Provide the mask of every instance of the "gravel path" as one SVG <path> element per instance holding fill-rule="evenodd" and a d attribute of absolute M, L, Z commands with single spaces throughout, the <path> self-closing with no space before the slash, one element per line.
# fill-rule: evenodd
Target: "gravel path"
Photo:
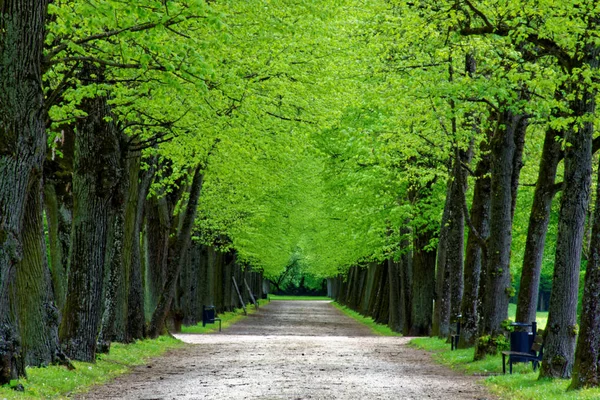
<path fill-rule="evenodd" d="M 465 376 L 433 363 L 429 354 L 406 346 L 410 338 L 374 336 L 369 329 L 344 315 L 327 302 L 274 301 L 220 334 L 202 335 L 176 335 L 182 340 L 192 344 L 153 361 L 151 365 L 135 368 L 132 372 L 79 397 L 85 399 L 325 399 L 493 399 L 485 390 L 475 382 L 477 378 Z"/>

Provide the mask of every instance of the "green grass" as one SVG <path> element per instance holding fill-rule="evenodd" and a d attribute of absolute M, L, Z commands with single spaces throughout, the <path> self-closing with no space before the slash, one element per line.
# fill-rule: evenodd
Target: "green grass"
<path fill-rule="evenodd" d="M 334 306 L 345 314 L 359 322 L 369 327 L 375 334 L 383 336 L 402 336 L 401 334 L 393 331 L 389 328 L 389 326 L 376 323 L 372 318 L 366 317 L 355 311 L 351 309 L 336 302 L 332 302 Z"/>
<path fill-rule="evenodd" d="M 432 352 L 435 360 L 440 363 L 470 375 L 479 375 L 486 376 L 482 382 L 490 388 L 491 392 L 504 399 L 527 400 L 568 400 L 575 399 L 588 400 L 600 398 L 600 389 L 590 389 L 578 391 L 566 391 L 571 380 L 538 380 L 538 373 L 532 371 L 531 364 L 514 364 L 513 369 L 513 374 L 502 375 L 502 355 L 490 356 L 480 361 L 473 361 L 474 349 L 461 349 L 450 352 L 450 345 L 444 340 L 436 338 L 416 338 L 410 341 L 411 346 Z"/>
<path fill-rule="evenodd" d="M 91 386 L 104 383 L 119 375 L 126 373 L 134 366 L 147 364 L 150 359 L 162 355 L 167 351 L 185 346 L 183 342 L 169 336 L 162 336 L 155 340 L 144 340 L 128 345 L 117 343 L 112 344 L 110 354 L 105 354 L 98 355 L 96 363 L 73 362 L 76 368 L 72 372 L 61 366 L 50 366 L 46 368 L 27 368 L 27 378 L 17 381 L 25 386 L 25 392 L 17 392 L 6 386 L 0 388 L 0 400 L 19 399 L 66 399 L 72 394 L 86 392 Z M 219 315 L 223 320 L 223 329 L 244 317 L 243 311 L 239 309 L 232 312 L 224 313 Z M 207 325 L 204 329 L 201 323 L 196 326 L 182 327 L 182 333 L 209 333 L 218 330 L 218 324 Z M 251 305 L 247 307 L 249 314 L 256 312 L 255 307 Z M 266 300 L 260 300 L 259 305 L 265 304 Z"/>
<path fill-rule="evenodd" d="M 245 317 L 243 309 L 240 308 L 230 312 L 219 313 L 216 317 L 221 318 L 222 329 L 224 329 L 235 323 Z M 199 334 L 218 332 L 219 327 L 218 322 L 214 324 L 209 324 L 203 327 L 201 322 L 196 325 L 182 327 L 182 333 Z M 246 305 L 247 313 L 250 314 L 257 312 L 253 304 Z M 258 300 L 259 307 L 263 305 L 267 304 L 267 300 L 262 300 Z"/>
<path fill-rule="evenodd" d="M 72 372 L 61 366 L 50 366 L 46 368 L 27 368 L 27 379 L 18 380 L 25 388 L 25 392 L 16 392 L 6 386 L 0 388 L 0 399 L 63 399 L 72 394 L 87 391 L 93 385 L 104 383 L 119 375 L 126 373 L 134 366 L 146 364 L 152 358 L 157 357 L 169 350 L 186 346 L 182 342 L 174 338 L 164 336 L 154 340 L 144 340 L 131 344 L 126 345 L 117 343 L 112 344 L 110 354 L 104 355 L 99 355 L 96 363 L 73 362 L 76 368 Z"/>
<path fill-rule="evenodd" d="M 271 300 L 290 300 L 301 301 L 322 300 L 327 300 L 331 301 L 331 298 L 324 296 L 303 296 L 281 295 L 277 295 L 269 294 L 270 301 Z"/>

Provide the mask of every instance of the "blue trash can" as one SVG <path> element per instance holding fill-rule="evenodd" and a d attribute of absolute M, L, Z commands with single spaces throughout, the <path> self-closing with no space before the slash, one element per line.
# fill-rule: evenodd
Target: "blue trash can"
<path fill-rule="evenodd" d="M 510 351 L 511 351 L 535 354 L 531 350 L 533 343 L 535 333 L 537 329 L 537 325 L 536 322 L 528 323 L 514 322 L 509 325 L 516 328 L 514 331 L 510 333 Z M 529 362 L 529 360 L 516 356 L 511 356 L 513 363 L 518 362 Z"/>

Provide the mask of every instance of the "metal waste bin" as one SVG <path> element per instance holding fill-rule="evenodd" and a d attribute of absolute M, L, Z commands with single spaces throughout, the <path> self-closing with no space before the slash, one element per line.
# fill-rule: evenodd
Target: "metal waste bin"
<path fill-rule="evenodd" d="M 530 350 L 533 344 L 535 333 L 537 330 L 537 323 L 535 322 L 530 323 L 514 322 L 509 325 L 516 329 L 510 333 L 510 351 L 535 354 Z M 529 362 L 529 360 L 513 355 L 511 357 L 513 363 L 518 362 Z"/>

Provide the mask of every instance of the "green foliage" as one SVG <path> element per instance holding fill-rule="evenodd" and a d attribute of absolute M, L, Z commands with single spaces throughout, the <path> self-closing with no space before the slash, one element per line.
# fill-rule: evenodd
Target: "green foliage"
<path fill-rule="evenodd" d="M 171 337 L 163 336 L 153 340 L 145 340 L 127 345 L 116 343 L 112 343 L 110 354 L 101 354 L 97 356 L 97 362 L 93 364 L 80 362 L 73 362 L 76 369 L 71 371 L 61 366 L 51 366 L 43 368 L 27 368 L 27 379 L 19 380 L 25 387 L 25 392 L 16 392 L 6 386 L 0 388 L 0 398 L 9 399 L 66 398 L 72 394 L 86 392 L 91 386 L 104 383 L 119 375 L 126 373 L 134 366 L 147 364 L 152 358 L 163 355 L 166 351 L 183 347 L 183 343 Z"/>

